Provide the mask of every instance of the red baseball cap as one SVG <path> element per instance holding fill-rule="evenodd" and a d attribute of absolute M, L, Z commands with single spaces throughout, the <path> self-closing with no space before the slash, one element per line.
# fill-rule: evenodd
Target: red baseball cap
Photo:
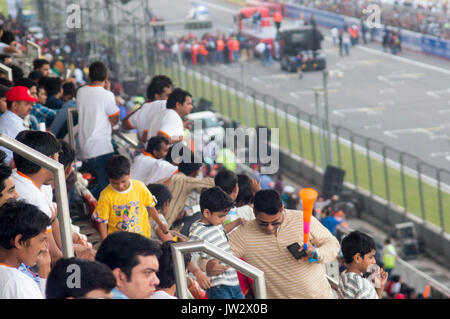
<path fill-rule="evenodd" d="M 24 86 L 16 86 L 14 87 L 13 87 L 5 94 L 7 101 L 19 101 L 34 102 L 38 102 L 39 100 L 31 96 L 28 88 Z"/>

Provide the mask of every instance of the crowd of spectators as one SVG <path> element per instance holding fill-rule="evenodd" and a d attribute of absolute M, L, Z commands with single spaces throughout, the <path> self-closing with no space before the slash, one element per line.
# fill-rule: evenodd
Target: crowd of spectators
<path fill-rule="evenodd" d="M 302 4 L 308 7 L 332 12 L 358 18 L 364 17 L 363 9 L 367 8 L 371 4 L 378 4 L 381 9 L 381 23 L 396 28 L 400 27 L 404 29 L 425 34 L 431 35 L 445 39 L 450 39 L 449 4 L 449 0 L 425 1 L 403 1 L 355 0 L 347 0 L 343 1 L 337 0 L 296 0 L 296 3 Z"/>
<path fill-rule="evenodd" d="M 205 33 L 200 38 L 190 33 L 177 39 L 172 39 L 162 40 L 157 43 L 158 51 L 164 54 L 166 66 L 170 61 L 171 58 L 174 63 L 178 58 L 179 53 L 184 64 L 195 65 L 200 65 L 211 64 L 209 65 L 235 63 L 243 60 L 250 62 L 259 58 L 264 65 L 271 64 L 276 54 L 275 50 L 270 43 L 266 43 L 262 41 L 259 42 L 241 33 L 236 33 L 231 30 L 228 34 L 220 33 L 215 34 Z"/>
<path fill-rule="evenodd" d="M 284 185 L 280 175 L 275 183 L 255 165 L 252 174 L 237 174 L 217 158 L 212 158 L 209 165 L 215 167 L 203 175 L 204 158 L 196 158 L 184 133 L 191 126 L 183 119 L 193 110 L 192 95 L 182 88 L 175 88 L 171 79 L 163 75 L 154 76 L 147 88 L 147 101 L 122 118 L 116 92 L 112 89 L 108 67 L 104 62 L 95 61 L 87 65 L 87 69 L 77 67 L 71 58 L 59 58 L 52 64 L 60 49 L 50 42 L 41 44 L 48 57 L 33 60 L 33 70 L 28 74 L 16 75 L 11 82 L 1 72 L 2 112 L 0 119 L 0 132 L 64 165 L 68 190 L 78 181 L 85 179 L 73 169 L 77 157 L 82 163 L 80 170 L 91 175 L 87 192 L 94 203 L 91 207 L 89 218 L 101 237 L 96 246 L 71 223 L 74 258 L 64 258 L 58 215 L 60 209 L 54 201 L 54 173 L 4 147 L 0 154 L 0 299 L 55 298 L 176 299 L 176 286 L 170 249 L 172 242 L 203 239 L 264 271 L 268 298 L 333 298 L 332 288 L 326 277 L 324 265 L 337 257 L 341 248 L 339 242 L 321 218 L 312 217 L 310 228 L 311 240 L 307 244 L 306 259 L 298 260 L 279 246 L 289 246 L 303 231 L 301 210 L 293 188 Z M 234 269 L 203 253 L 184 254 L 189 298 L 229 298 L 234 299 L 253 298 L 255 294 L 252 280 Z M 381 298 L 380 294 L 362 279 L 363 272 L 374 262 L 375 249 L 369 237 L 367 245 L 353 244 L 350 257 L 345 260 L 353 277 L 358 278 L 363 294 L 353 296 L 343 293 L 343 298 Z M 118 126 L 124 130 L 137 133 L 138 147 L 134 154 L 121 155 L 112 135 L 113 128 Z M 73 150 L 67 141 L 67 119 L 65 115 L 68 108 L 75 108 L 78 112 L 77 148 Z M 14 66 L 14 51 L 2 60 Z M 70 281 L 75 270 L 81 276 L 74 282 Z M 3 23 L 17 34 L 13 24 Z M 385 284 L 385 273 L 380 271 L 380 275 Z M 19 42 L 6 45 L 21 47 Z M 66 70 L 74 71 L 68 78 Z M 73 200 L 72 192 L 68 191 L 68 197 Z M 345 283 L 341 282 L 343 292 L 346 288 Z"/>

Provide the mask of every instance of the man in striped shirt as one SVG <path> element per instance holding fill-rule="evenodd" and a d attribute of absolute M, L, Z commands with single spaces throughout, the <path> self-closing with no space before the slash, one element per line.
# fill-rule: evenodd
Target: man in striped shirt
<path fill-rule="evenodd" d="M 228 253 L 232 254 L 226 233 L 230 232 L 234 228 L 242 224 L 243 220 L 240 218 L 223 226 L 223 224 L 230 208 L 234 206 L 234 201 L 219 187 L 214 187 L 204 191 L 201 195 L 200 200 L 200 206 L 203 216 L 200 221 L 193 224 L 190 229 L 190 240 L 203 240 L 207 241 Z M 210 260 L 212 264 L 221 269 L 221 273 L 210 277 L 210 286 L 206 291 L 209 299 L 244 299 L 240 286 L 236 270 L 233 268 L 224 266 L 219 264 L 218 260 L 212 258 L 208 255 L 204 253 L 200 253 L 200 258 Z"/>
<path fill-rule="evenodd" d="M 311 217 L 310 234 L 310 241 L 306 252 L 309 258 L 315 257 L 316 262 L 300 259 L 295 259 L 286 247 L 295 242 L 303 246 L 303 231 L 302 212 L 293 210 L 287 210 L 283 207 L 280 195 L 274 190 L 261 190 L 256 193 L 254 199 L 254 211 L 255 219 L 236 229 L 229 237 L 232 250 L 236 257 L 243 258 L 250 264 L 263 271 L 265 278 L 268 299 L 320 299 L 333 298 L 332 289 L 326 277 L 325 264 L 335 259 L 339 251 L 339 244 L 336 238 L 315 218 Z M 207 273 L 214 273 L 218 271 L 209 261 L 206 267 Z"/>
<path fill-rule="evenodd" d="M 358 231 L 354 231 L 343 238 L 341 247 L 345 262 L 347 265 L 347 269 L 341 273 L 340 277 L 339 292 L 339 297 L 343 299 L 377 299 L 381 298 L 389 274 L 381 269 L 370 277 L 376 279 L 373 285 L 371 281 L 362 277 L 362 276 L 371 266 L 376 264 L 375 255 L 375 251 L 376 247 L 375 242 L 370 236 Z"/>

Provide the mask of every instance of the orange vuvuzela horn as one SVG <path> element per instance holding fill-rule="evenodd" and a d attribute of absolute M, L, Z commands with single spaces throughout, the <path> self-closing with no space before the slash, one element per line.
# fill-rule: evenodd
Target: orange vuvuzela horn
<path fill-rule="evenodd" d="M 302 201 L 303 213 L 303 217 L 304 247 L 305 252 L 307 248 L 307 244 L 309 240 L 310 224 L 313 207 L 315 201 L 318 196 L 318 192 L 311 188 L 304 188 L 298 193 Z"/>

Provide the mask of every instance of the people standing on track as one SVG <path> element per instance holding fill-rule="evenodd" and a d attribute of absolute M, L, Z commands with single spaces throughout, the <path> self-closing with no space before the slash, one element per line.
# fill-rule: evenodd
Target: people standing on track
<path fill-rule="evenodd" d="M 302 53 L 301 52 L 297 52 L 299 53 L 296 56 L 296 62 L 297 72 L 299 79 L 302 79 L 303 77 L 303 60 L 304 58 Z"/>
<path fill-rule="evenodd" d="M 223 37 L 219 37 L 216 42 L 217 51 L 217 55 L 219 63 L 224 63 L 224 52 L 225 44 L 222 38 Z"/>
<path fill-rule="evenodd" d="M 278 11 L 275 11 L 273 14 L 273 20 L 275 24 L 277 32 L 279 32 L 283 18 L 282 14 Z"/>
<path fill-rule="evenodd" d="M 351 43 L 351 38 L 349 34 L 346 30 L 343 30 L 342 35 L 342 40 L 346 56 L 349 56 L 350 52 L 350 48 L 352 41 Z"/>
<path fill-rule="evenodd" d="M 339 32 L 338 28 L 335 26 L 331 29 L 331 33 L 333 44 L 334 47 L 338 46 L 338 42 Z"/>

